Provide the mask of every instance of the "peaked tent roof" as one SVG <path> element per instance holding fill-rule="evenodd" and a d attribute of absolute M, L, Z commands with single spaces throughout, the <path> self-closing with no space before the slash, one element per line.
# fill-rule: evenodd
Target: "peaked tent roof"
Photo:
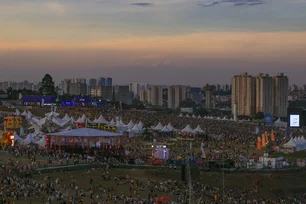
<path fill-rule="evenodd" d="M 33 143 L 40 145 L 38 146 L 43 147 L 47 144 L 45 137 L 44 135 L 39 141 Z"/>
<path fill-rule="evenodd" d="M 285 148 L 291 148 L 296 147 L 296 144 L 293 138 L 291 138 L 288 142 L 283 145 Z"/>
<path fill-rule="evenodd" d="M 141 120 L 138 124 L 139 127 L 143 128 L 143 124 L 144 125 Z"/>
<path fill-rule="evenodd" d="M 81 123 L 85 123 L 86 121 L 86 116 L 83 114 L 81 118 L 80 118 L 75 122 Z"/>
<path fill-rule="evenodd" d="M 180 131 L 182 132 L 193 133 L 193 129 L 191 128 L 189 124 L 188 124 L 185 128 Z"/>
<path fill-rule="evenodd" d="M 112 126 L 115 126 L 116 124 L 116 123 L 113 118 L 110 122 L 111 127 Z"/>
<path fill-rule="evenodd" d="M 201 119 L 202 119 L 202 117 L 200 115 L 196 118 Z"/>
<path fill-rule="evenodd" d="M 15 131 L 14 134 L 14 142 L 17 142 L 22 143 L 23 141 L 22 137 L 21 139 L 20 137 Z"/>
<path fill-rule="evenodd" d="M 51 111 L 53 112 L 46 113 L 45 115 L 46 117 L 50 117 L 55 116 L 53 117 L 57 117 L 61 114 Z"/>
<path fill-rule="evenodd" d="M 52 133 L 48 135 L 55 136 L 66 136 L 83 137 L 111 137 L 122 136 L 122 135 L 117 133 L 105 131 L 95 129 L 87 128 L 78 128 L 80 129 L 69 130 L 69 131 L 53 133 Z"/>
<path fill-rule="evenodd" d="M 104 124 L 109 124 L 109 123 L 101 114 L 99 118 L 94 120 L 93 123 Z"/>
<path fill-rule="evenodd" d="M 168 129 L 171 131 L 174 131 L 176 129 L 170 124 L 172 123 L 168 123 L 167 128 Z"/>
<path fill-rule="evenodd" d="M 64 117 L 63 116 L 62 120 L 69 120 L 70 118 L 68 114 L 66 113 Z"/>
<path fill-rule="evenodd" d="M 193 113 L 192 118 L 196 118 L 196 117 Z"/>
<path fill-rule="evenodd" d="M 163 126 L 159 121 L 158 125 L 153 129 L 158 130 L 162 130 L 163 128 Z"/>
<path fill-rule="evenodd" d="M 160 130 L 160 132 L 170 132 L 172 131 L 168 129 L 167 126 L 164 126 L 163 129 Z"/>
<path fill-rule="evenodd" d="M 183 114 L 181 113 L 180 112 L 179 117 L 183 117 Z"/>
<path fill-rule="evenodd" d="M 133 128 L 135 125 L 132 120 L 127 124 L 128 129 L 129 128 Z"/>
<path fill-rule="evenodd" d="M 204 131 L 200 126 L 199 124 L 194 130 L 193 132 L 196 133 L 204 133 Z"/>

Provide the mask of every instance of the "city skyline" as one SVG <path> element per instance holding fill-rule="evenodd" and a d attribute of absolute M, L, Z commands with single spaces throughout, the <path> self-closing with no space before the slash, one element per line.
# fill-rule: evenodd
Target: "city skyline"
<path fill-rule="evenodd" d="M 76 78 L 83 77 L 88 79 L 98 75 L 111 76 L 114 80 L 114 84 L 128 84 L 134 81 L 146 81 L 152 84 L 187 84 L 193 86 L 201 86 L 206 83 L 213 84 L 230 84 L 232 74 L 247 72 L 253 75 L 261 72 L 275 75 L 280 71 L 290 78 L 290 84 L 302 85 L 306 61 L 305 57 L 306 51 L 306 23 L 306 0 L 254 0 L 250 1 L 244 0 L 237 1 L 229 0 L 214 1 L 206 0 L 129 1 L 123 0 L 111 1 L 107 0 L 73 1 L 60 1 L 56 0 L 40 1 L 36 0 L 22 1 L 0 0 L 1 6 L 0 11 L 2 16 L 0 20 L 3 30 L 0 34 L 0 66 L 1 72 L 0 81 L 21 81 L 25 79 L 32 81 L 40 81 L 44 74 L 48 73 L 53 77 L 57 84 L 65 78 Z"/>

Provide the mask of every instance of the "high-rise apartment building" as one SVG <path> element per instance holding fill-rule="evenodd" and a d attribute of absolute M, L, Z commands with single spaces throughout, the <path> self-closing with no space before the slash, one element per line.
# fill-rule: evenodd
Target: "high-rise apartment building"
<path fill-rule="evenodd" d="M 255 77 L 256 83 L 256 113 L 260 112 L 267 113 L 271 113 L 273 116 L 274 96 L 274 87 L 273 78 L 271 77 L 267 74 L 260 73 Z"/>
<path fill-rule="evenodd" d="M 160 86 L 152 86 L 151 91 L 151 104 L 154 106 L 163 106 L 163 88 Z"/>
<path fill-rule="evenodd" d="M 98 78 L 97 82 L 99 83 L 96 85 L 101 86 L 105 86 L 105 78 L 104 77 L 99 77 L 101 78 Z"/>
<path fill-rule="evenodd" d="M 69 86 L 69 94 L 72 95 L 86 95 L 87 93 L 87 85 L 88 84 L 79 82 L 77 83 L 70 83 Z"/>
<path fill-rule="evenodd" d="M 283 73 L 279 73 L 273 78 L 274 80 L 274 115 L 277 117 L 287 117 L 288 99 L 288 94 L 289 80 L 287 76 L 286 77 Z"/>
<path fill-rule="evenodd" d="M 173 109 L 178 108 L 180 104 L 180 102 L 186 99 L 188 95 L 188 90 L 190 89 L 186 86 L 182 85 L 173 85 L 168 87 L 168 108 Z"/>
<path fill-rule="evenodd" d="M 129 90 L 133 93 L 133 97 L 135 98 L 139 98 L 140 96 L 140 90 L 144 89 L 148 89 L 149 88 L 149 84 L 147 83 L 141 83 L 135 82 L 130 84 L 129 85 Z"/>
<path fill-rule="evenodd" d="M 255 114 L 255 95 L 256 97 L 255 90 L 255 82 L 254 77 L 251 76 L 246 73 L 242 73 L 239 75 L 237 75 L 232 78 L 232 114 L 234 114 L 235 107 L 234 109 L 235 104 L 237 107 L 237 114 L 240 115 L 251 116 Z"/>
<path fill-rule="evenodd" d="M 140 92 L 140 101 L 146 103 L 150 103 L 151 105 L 152 101 L 152 96 L 151 92 L 152 94 L 152 89 L 148 88 L 146 89 L 141 89 Z"/>
<path fill-rule="evenodd" d="M 89 84 L 87 85 L 92 86 L 97 86 L 97 79 L 93 78 L 89 79 Z"/>
<path fill-rule="evenodd" d="M 288 78 L 282 73 L 280 73 L 276 76 L 272 78 L 267 74 L 259 74 L 255 77 L 250 76 L 246 73 L 242 73 L 241 75 L 235 76 L 232 79 L 232 113 L 234 114 L 236 106 L 237 110 L 237 114 L 240 115 L 251 116 L 258 112 L 270 113 L 274 116 L 279 117 L 287 117 L 288 97 Z"/>
<path fill-rule="evenodd" d="M 112 78 L 108 77 L 106 78 L 105 79 L 105 86 L 112 86 L 113 85 L 112 82 Z"/>
<path fill-rule="evenodd" d="M 133 96 L 132 92 L 129 91 L 129 86 L 114 86 L 114 91 L 115 101 L 120 101 L 125 103 L 129 105 L 132 104 Z"/>

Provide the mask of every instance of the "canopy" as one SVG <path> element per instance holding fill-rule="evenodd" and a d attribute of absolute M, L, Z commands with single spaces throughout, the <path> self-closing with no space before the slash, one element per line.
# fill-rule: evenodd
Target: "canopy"
<path fill-rule="evenodd" d="M 112 126 L 115 126 L 116 124 L 116 123 L 113 118 L 110 122 L 111 127 Z"/>
<path fill-rule="evenodd" d="M 72 120 L 70 119 L 65 121 L 59 118 L 52 118 L 52 122 L 57 125 L 61 127 L 65 126 L 67 124 Z"/>
<path fill-rule="evenodd" d="M 163 126 L 159 121 L 158 125 L 153 129 L 158 130 L 162 130 L 163 128 Z"/>
<path fill-rule="evenodd" d="M 55 117 L 58 117 L 59 115 L 59 113 L 53 112 L 54 111 L 50 112 L 44 115 L 47 117 L 53 117 L 51 116 Z"/>
<path fill-rule="evenodd" d="M 194 130 L 193 132 L 196 133 L 204 133 L 204 131 L 205 130 L 201 129 L 202 128 L 198 125 Z"/>
<path fill-rule="evenodd" d="M 201 119 L 202 119 L 202 117 L 200 115 L 196 118 Z"/>
<path fill-rule="evenodd" d="M 31 143 L 32 143 L 33 139 L 32 135 L 30 133 L 23 141 L 23 145 L 27 145 Z"/>
<path fill-rule="evenodd" d="M 139 133 L 143 130 L 140 128 L 139 128 L 137 124 L 135 125 L 134 126 L 131 130 L 131 131 L 135 133 Z"/>
<path fill-rule="evenodd" d="M 19 110 L 17 108 L 15 114 L 16 116 L 20 116 L 21 114 Z"/>
<path fill-rule="evenodd" d="M 296 147 L 296 144 L 293 138 L 291 138 L 288 142 L 283 145 L 283 147 L 287 148 L 291 148 Z"/>
<path fill-rule="evenodd" d="M 24 112 L 20 115 L 24 116 L 27 116 L 27 112 L 25 111 L 22 111 Z"/>
<path fill-rule="evenodd" d="M 274 126 L 277 127 L 281 127 L 286 128 L 287 127 L 287 123 L 280 120 L 282 119 L 279 118 L 274 122 Z"/>
<path fill-rule="evenodd" d="M 175 129 L 171 124 L 170 122 L 167 126 L 167 129 L 171 131 L 174 131 Z"/>
<path fill-rule="evenodd" d="M 75 122 L 81 123 L 85 123 L 86 121 L 86 116 L 83 114 L 81 118 L 80 118 Z"/>
<path fill-rule="evenodd" d="M 61 119 L 63 120 L 69 120 L 70 118 L 68 114 L 66 113 L 64 117 L 64 118 Z"/>
<path fill-rule="evenodd" d="M 143 128 L 143 126 L 144 124 L 140 121 L 138 124 L 139 127 L 142 128 Z"/>
<path fill-rule="evenodd" d="M 162 130 L 159 131 L 162 132 L 166 132 L 164 133 L 170 132 L 172 131 L 168 129 L 167 126 L 164 126 Z"/>
<path fill-rule="evenodd" d="M 185 127 L 185 128 L 181 130 L 181 132 L 192 133 L 193 133 L 193 129 L 191 128 L 189 124 Z"/>
<path fill-rule="evenodd" d="M 189 118 L 190 118 L 189 114 L 187 114 L 186 117 Z"/>
<path fill-rule="evenodd" d="M 128 129 L 129 128 L 133 128 L 135 125 L 132 120 L 127 124 Z"/>
<path fill-rule="evenodd" d="M 101 114 L 100 117 L 97 119 L 93 121 L 93 123 L 104 124 L 109 124 L 109 123 Z"/>
<path fill-rule="evenodd" d="M 80 137 L 112 137 L 121 136 L 121 134 L 119 134 L 112 132 L 104 131 L 95 129 L 87 128 L 78 128 L 80 129 L 69 130 L 71 131 L 60 132 L 48 134 L 51 136 L 63 136 Z"/>
<path fill-rule="evenodd" d="M 40 147 L 44 147 L 47 143 L 44 135 L 39 141 L 35 142 L 36 145 L 37 143 Z"/>
<path fill-rule="evenodd" d="M 15 142 L 20 143 L 24 142 L 23 141 L 23 139 L 19 137 L 21 136 L 17 135 L 16 131 L 15 133 L 14 131 L 14 142 L 17 143 Z"/>
<path fill-rule="evenodd" d="M 193 113 L 192 118 L 196 118 L 196 117 Z"/>
<path fill-rule="evenodd" d="M 183 114 L 181 113 L 180 112 L 179 117 L 183 117 Z"/>

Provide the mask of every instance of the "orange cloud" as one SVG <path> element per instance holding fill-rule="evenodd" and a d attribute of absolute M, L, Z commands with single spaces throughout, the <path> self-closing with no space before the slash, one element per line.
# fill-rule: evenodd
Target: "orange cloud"
<path fill-rule="evenodd" d="M 60 50 L 64 51 L 75 50 L 87 50 L 85 49 L 96 50 L 129 51 L 143 53 L 141 52 L 154 53 L 144 57 L 149 58 L 156 58 L 160 57 L 158 53 L 169 55 L 196 57 L 203 56 L 210 56 L 216 58 L 221 55 L 224 58 L 242 57 L 243 58 L 269 58 L 290 57 L 303 59 L 306 54 L 306 32 L 286 32 L 264 33 L 221 32 L 219 33 L 199 33 L 187 35 L 175 36 L 147 37 L 134 37 L 118 39 L 110 39 L 102 41 L 92 42 L 61 42 L 57 41 L 53 42 L 49 41 L 43 42 L 0 42 L 0 51 L 17 50 Z"/>

